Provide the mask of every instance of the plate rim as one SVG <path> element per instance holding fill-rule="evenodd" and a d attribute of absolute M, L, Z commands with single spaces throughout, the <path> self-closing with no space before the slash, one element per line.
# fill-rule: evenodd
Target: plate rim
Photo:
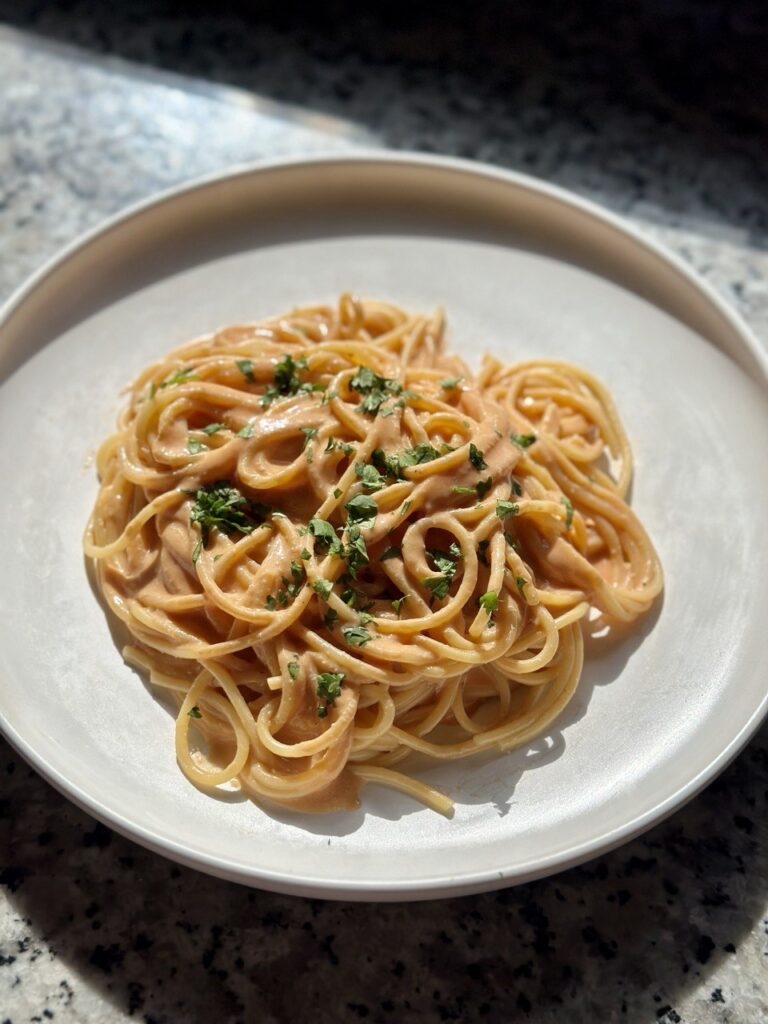
<path fill-rule="evenodd" d="M 450 876 L 405 880 L 370 879 L 351 881 L 314 876 L 304 870 L 300 876 L 264 868 L 243 861 L 195 850 L 158 831 L 132 821 L 70 781 L 46 760 L 9 722 L 0 718 L 0 730 L 12 747 L 52 786 L 75 804 L 122 835 L 163 856 L 223 879 L 284 894 L 345 900 L 382 901 L 423 900 L 481 892 L 530 881 L 573 867 L 622 845 L 657 824 L 701 792 L 740 753 L 768 714 L 768 691 L 747 721 L 705 769 L 651 808 L 608 833 L 509 870 L 487 869 Z M 299 167 L 378 163 L 445 170 L 496 181 L 548 198 L 607 226 L 671 267 L 719 313 L 761 373 L 763 385 L 768 382 L 768 353 L 744 318 L 696 271 L 663 244 L 651 238 L 617 214 L 565 188 L 520 172 L 461 158 L 403 151 L 361 148 L 345 154 L 331 153 L 242 163 L 171 186 L 128 206 L 92 227 L 59 250 L 18 286 L 0 308 L 0 330 L 39 288 L 81 250 L 135 219 L 178 197 L 241 178 Z M 759 374 L 740 368 L 754 382 Z"/>

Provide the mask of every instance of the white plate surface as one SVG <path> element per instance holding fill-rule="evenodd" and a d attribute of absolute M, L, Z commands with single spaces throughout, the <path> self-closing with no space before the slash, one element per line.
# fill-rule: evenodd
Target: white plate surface
<path fill-rule="evenodd" d="M 249 168 L 167 194 L 128 212 L 67 250 L 13 298 L 0 318 L 0 535 L 3 539 L 0 630 L 0 716 L 7 738 L 59 790 L 114 828 L 169 857 L 228 878 L 278 891 L 353 899 L 416 899 L 488 889 L 538 877 L 594 856 L 649 827 L 710 781 L 754 732 L 766 709 L 764 633 L 768 615 L 768 548 L 763 537 L 768 495 L 766 361 L 745 325 L 681 264 L 592 205 L 521 176 L 459 161 L 377 154 Z M 529 748 L 496 758 L 422 768 L 421 775 L 454 797 L 457 812 L 450 822 L 395 793 L 367 786 L 358 812 L 320 816 L 266 812 L 244 799 L 208 797 L 187 784 L 174 761 L 171 717 L 121 658 L 86 576 L 79 540 L 97 488 L 90 455 L 113 425 L 120 389 L 139 369 L 177 343 L 229 323 L 254 320 L 296 304 L 333 299 L 344 289 L 421 310 L 446 307 L 451 345 L 475 365 L 482 350 L 510 361 L 535 356 L 568 358 L 598 375 L 614 394 L 637 455 L 633 503 L 657 545 L 667 578 L 663 602 L 626 643 L 590 653 L 576 698 L 550 734 Z"/>

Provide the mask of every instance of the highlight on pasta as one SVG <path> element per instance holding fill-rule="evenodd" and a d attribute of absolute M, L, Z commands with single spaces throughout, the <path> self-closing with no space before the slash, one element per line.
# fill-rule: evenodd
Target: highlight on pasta
<path fill-rule="evenodd" d="M 542 360 L 505 364 L 486 354 L 477 373 L 446 351 L 444 314 L 411 314 L 391 304 L 342 296 L 337 306 L 307 306 L 253 325 L 230 327 L 180 347 L 138 375 L 114 432 L 97 453 L 100 490 L 83 542 L 106 604 L 131 635 L 122 655 L 178 702 L 175 736 L 177 762 L 192 784 L 207 789 L 230 784 L 262 803 L 316 812 L 356 807 L 363 782 L 391 786 L 450 816 L 452 800 L 409 773 L 409 755 L 444 761 L 523 746 L 554 723 L 577 689 L 583 661 L 582 619 L 605 624 L 629 623 L 648 609 L 662 588 L 662 571 L 649 537 L 625 500 L 632 473 L 631 451 L 610 395 L 593 376 L 565 362 Z"/>

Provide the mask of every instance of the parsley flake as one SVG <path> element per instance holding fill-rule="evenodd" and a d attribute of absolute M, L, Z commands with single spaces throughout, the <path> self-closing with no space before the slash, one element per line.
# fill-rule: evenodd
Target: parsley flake
<path fill-rule="evenodd" d="M 373 526 L 378 512 L 378 507 L 376 501 L 368 495 L 362 494 L 358 494 L 347 502 L 344 506 L 348 513 L 349 521 L 355 523 L 362 528 Z"/>
<path fill-rule="evenodd" d="M 560 500 L 566 510 L 566 521 L 565 519 L 566 530 L 570 530 L 572 524 L 574 512 L 574 508 L 572 503 L 568 497 L 564 496 Z"/>
<path fill-rule="evenodd" d="M 187 444 L 188 451 L 192 454 L 197 454 L 208 450 L 206 445 L 197 439 L 190 436 L 188 440 L 188 446 Z"/>
<path fill-rule="evenodd" d="M 452 390 L 465 378 L 462 376 L 456 376 L 443 379 L 439 382 L 441 387 L 446 390 Z"/>
<path fill-rule="evenodd" d="M 366 627 L 361 625 L 342 626 L 342 633 L 347 643 L 351 646 L 362 647 L 372 639 L 370 633 Z"/>
<path fill-rule="evenodd" d="M 475 469 L 479 472 L 488 468 L 487 464 L 484 459 L 484 453 L 477 448 L 473 443 L 470 443 L 469 450 L 469 460 Z"/>
<path fill-rule="evenodd" d="M 488 591 L 479 598 L 478 602 L 481 608 L 487 613 L 489 617 L 497 610 L 498 604 L 498 593 L 494 591 Z"/>
<path fill-rule="evenodd" d="M 323 579 L 319 579 L 314 581 L 312 585 L 315 592 L 322 600 L 327 601 L 331 593 L 333 585 L 331 581 Z"/>
<path fill-rule="evenodd" d="M 390 396 L 403 394 L 403 387 L 398 381 L 384 377 L 376 373 L 368 367 L 361 366 L 349 382 L 350 389 L 364 395 L 359 407 L 362 411 L 372 416 L 376 415 L 382 405 Z"/>
<path fill-rule="evenodd" d="M 536 435 L 532 433 L 526 434 L 520 434 L 514 433 L 510 435 L 510 440 L 517 446 L 522 449 L 526 449 L 536 441 Z"/>
<path fill-rule="evenodd" d="M 242 359 L 240 360 L 236 360 L 236 364 L 238 368 L 249 383 L 256 384 L 256 379 L 253 371 L 254 365 L 251 359 Z"/>
<path fill-rule="evenodd" d="M 508 517 L 518 515 L 519 511 L 519 505 L 508 501 L 501 500 L 497 500 L 496 505 L 496 516 L 502 521 L 506 520 Z"/>
<path fill-rule="evenodd" d="M 196 705 L 187 711 L 188 716 L 195 719 L 202 719 L 202 714 L 198 706 Z"/>
<path fill-rule="evenodd" d="M 289 674 L 291 679 L 296 680 L 299 674 L 300 668 L 298 661 L 293 661 L 288 663 L 287 668 Z"/>

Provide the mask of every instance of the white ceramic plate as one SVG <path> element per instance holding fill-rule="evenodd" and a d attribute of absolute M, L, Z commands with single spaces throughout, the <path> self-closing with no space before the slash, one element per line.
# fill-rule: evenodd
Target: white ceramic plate
<path fill-rule="evenodd" d="M 0 712 L 5 733 L 21 753 L 64 794 L 116 829 L 167 856 L 226 878 L 290 893 L 361 899 L 415 899 L 494 888 L 544 875 L 596 855 L 649 827 L 703 787 L 745 743 L 765 713 L 764 633 L 768 615 L 768 549 L 763 536 L 768 497 L 766 361 L 745 326 L 684 266 L 593 205 L 524 177 L 458 161 L 395 155 L 368 155 L 249 168 L 174 191 L 128 212 L 67 250 L 14 298 L 2 314 L 0 354 L 0 535 L 2 542 L 0 641 Z M 97 486 L 89 455 L 114 424 L 119 389 L 145 364 L 184 340 L 229 323 L 252 320 L 306 301 L 333 300 L 343 289 L 421 309 L 446 306 L 452 346 L 474 363 L 484 349 L 510 360 L 538 355 L 572 360 L 600 376 L 617 399 L 636 452 L 635 506 L 657 545 L 667 576 L 663 604 L 624 645 L 590 654 L 576 698 L 550 735 L 530 749 L 484 760 L 425 768 L 421 775 L 456 799 L 456 816 L 448 821 L 395 793 L 367 786 L 359 812 L 320 816 L 267 813 L 245 800 L 205 796 L 187 783 L 174 762 L 171 717 L 121 658 L 86 576 L 79 541 Z"/>

